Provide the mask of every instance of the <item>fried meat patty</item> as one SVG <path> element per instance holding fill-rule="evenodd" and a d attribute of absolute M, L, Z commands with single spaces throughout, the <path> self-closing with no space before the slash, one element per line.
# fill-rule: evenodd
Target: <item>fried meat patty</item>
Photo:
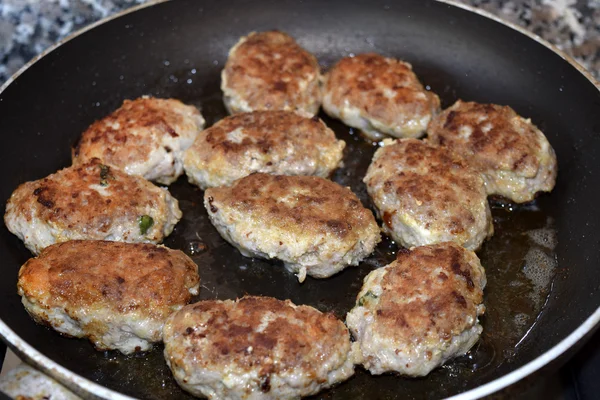
<path fill-rule="evenodd" d="M 477 250 L 484 240 L 493 234 L 493 225 L 483 180 L 479 173 L 470 167 L 462 157 L 443 147 L 438 147 L 416 139 L 404 139 L 394 140 L 386 139 L 383 146 L 376 151 L 364 180 L 369 194 L 374 203 L 383 222 L 383 231 L 405 247 L 410 247 L 449 241 L 453 241 L 471 250 Z"/>
<path fill-rule="evenodd" d="M 235 180 L 256 172 L 283 175 L 314 175 L 327 178 L 341 161 L 345 142 L 336 139 L 335 134 L 319 119 L 315 117 L 310 119 L 288 111 L 255 111 L 257 112 L 236 114 L 226 118 L 200 133 L 194 143 L 184 154 L 184 167 L 190 182 L 202 188 L 231 185 Z"/>
<path fill-rule="evenodd" d="M 68 336 L 88 338 L 98 350 L 116 349 L 125 354 L 152 349 L 152 342 L 161 341 L 163 325 L 168 316 L 188 303 L 192 296 L 199 293 L 199 279 L 196 264 L 181 251 L 149 244 L 138 244 L 91 240 L 87 241 L 70 241 L 49 246 L 36 258 L 32 258 L 23 265 L 19 273 L 18 292 L 27 311 L 38 323 L 45 324 Z"/>
<path fill-rule="evenodd" d="M 499 195 L 518 203 L 532 201 L 538 192 L 550 192 L 555 184 L 557 172 L 557 164 L 555 152 L 545 136 L 529 119 L 524 119 L 508 106 L 457 101 L 454 105 L 442 112 L 431 124 L 428 131 L 431 142 L 449 147 L 461 154 L 474 166 L 483 172 L 487 193 L 491 195 Z"/>
<path fill-rule="evenodd" d="M 483 329 L 477 319 L 485 310 L 482 291 L 486 284 L 485 273 L 476 254 L 451 242 L 419 247 L 399 252 L 397 259 L 387 266 L 373 271 L 365 277 L 364 284 L 357 297 L 356 305 L 347 315 L 346 322 L 355 340 L 352 351 L 356 363 L 361 364 L 373 374 L 380 374 L 391 371 L 410 376 L 424 376 L 451 358 L 465 354 L 477 341 Z"/>
<path fill-rule="evenodd" d="M 332 314 L 325 314 L 309 306 L 296 306 L 288 300 L 283 301 L 272 298 L 247 296 L 235 301 L 208 300 L 189 305 L 169 317 L 164 328 L 165 358 L 180 386 L 194 395 L 217 399 L 255 400 L 262 399 L 296 399 L 314 394 L 352 376 L 354 372 L 354 366 L 350 358 L 350 338 L 346 326 Z"/>
<path fill-rule="evenodd" d="M 247 112 L 258 110 L 280 110 L 293 111 L 310 118 L 317 113 L 321 102 L 320 85 L 320 69 L 316 58 L 310 53 L 297 44 L 293 38 L 282 32 L 274 31 L 266 32 L 253 32 L 239 40 L 237 44 L 230 50 L 228 59 L 222 72 L 221 88 L 223 92 L 225 105 L 230 113 Z"/>
<path fill-rule="evenodd" d="M 327 114 L 342 121 L 347 125 L 358 129 L 371 140 L 379 140 L 385 136 L 402 137 L 418 137 L 423 135 L 432 117 L 439 112 L 440 104 L 438 96 L 424 88 L 414 73 L 410 64 L 402 61 L 371 53 L 342 58 L 324 77 L 323 108 Z"/>
<path fill-rule="evenodd" d="M 282 259 L 286 268 L 297 275 L 301 283 L 307 275 L 317 278 L 326 278 L 340 271 L 349 265 L 356 265 L 373 251 L 380 238 L 379 228 L 372 213 L 363 207 L 360 201 L 352 191 L 326 179 L 310 176 L 276 176 L 257 173 L 236 181 L 232 186 L 206 189 L 204 199 L 210 220 L 224 239 L 239 249 L 242 254 L 250 257 L 273 258 Z"/>
<path fill-rule="evenodd" d="M 182 154 L 192 143 L 204 126 L 204 119 L 195 107 L 186 105 L 175 99 L 159 99 L 145 96 L 134 100 L 125 100 L 121 107 L 106 117 L 92 124 L 82 135 L 77 145 L 73 150 L 73 163 L 78 165 L 95 158 L 101 159 L 104 164 L 118 168 L 129 174 L 140 175 L 149 180 L 168 185 L 176 180 L 183 173 Z"/>
<path fill-rule="evenodd" d="M 156 186 L 139 176 L 128 175 L 123 172 L 100 163 L 96 158 L 87 163 L 63 169 L 42 179 L 21 184 L 12 194 L 7 203 L 4 219 L 7 228 L 24 242 L 27 248 L 36 254 L 49 245 L 75 239 L 86 239 L 157 243 L 170 234 L 182 215 L 176 199 L 171 196 L 168 190 Z"/>

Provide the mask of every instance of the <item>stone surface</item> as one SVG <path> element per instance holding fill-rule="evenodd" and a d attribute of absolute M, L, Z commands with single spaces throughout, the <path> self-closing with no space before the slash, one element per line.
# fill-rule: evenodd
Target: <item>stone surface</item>
<path fill-rule="evenodd" d="M 26 62 L 55 42 L 83 27 L 102 18 L 136 5 L 148 2 L 147 0 L 0 0 L 0 85 Z M 600 0 L 457 0 L 458 2 L 488 11 L 503 19 L 527 28 L 571 55 L 598 78 L 600 74 Z"/>

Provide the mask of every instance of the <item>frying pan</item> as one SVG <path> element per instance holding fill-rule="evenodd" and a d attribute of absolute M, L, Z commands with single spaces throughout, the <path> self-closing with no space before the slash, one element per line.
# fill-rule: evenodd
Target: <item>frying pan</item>
<path fill-rule="evenodd" d="M 253 30 L 279 29 L 288 32 L 317 57 L 325 69 L 342 56 L 372 51 L 410 61 L 421 80 L 440 96 L 445 107 L 460 99 L 511 105 L 518 113 L 532 119 L 546 134 L 558 154 L 559 174 L 555 190 L 524 207 L 493 203 L 496 234 L 479 253 L 490 280 L 485 299 L 488 308 L 482 339 L 471 353 L 419 380 L 389 375 L 372 377 L 360 368 L 352 379 L 316 397 L 323 398 L 436 398 L 452 396 L 474 398 L 495 392 L 550 363 L 559 364 L 594 330 L 600 318 L 600 237 L 597 233 L 600 211 L 596 204 L 600 189 L 594 178 L 600 171 L 600 93 L 591 77 L 532 35 L 447 2 L 361 0 L 357 1 L 229 0 L 195 2 L 183 0 L 144 6 L 101 23 L 69 39 L 20 72 L 0 93 L 1 170 L 0 199 L 7 199 L 19 183 L 40 178 L 70 164 L 70 146 L 90 123 L 113 111 L 125 99 L 147 94 L 177 98 L 200 107 L 210 125 L 225 115 L 219 89 L 219 75 L 231 46 L 242 36 Z M 18 268 L 31 256 L 20 241 L 4 228 L 0 230 L 1 279 L 0 284 L 0 334 L 15 351 L 80 394 L 105 398 L 185 398 L 164 363 L 160 344 L 152 352 L 128 357 L 113 352 L 97 353 L 87 341 L 64 338 L 49 329 L 34 324 L 24 310 L 15 289 Z M 165 244 L 188 252 L 199 265 L 203 286 L 200 298 L 233 298 L 247 293 L 275 296 L 335 313 L 341 319 L 351 307 L 364 275 L 388 262 L 394 258 L 395 244 L 385 239 L 374 255 L 357 267 L 325 280 L 308 279 L 302 286 L 277 263 L 244 258 L 222 241 L 208 221 L 201 202 L 202 192 L 181 179 L 170 187 L 185 215 Z M 375 148 L 341 123 L 322 117 L 348 143 L 344 165 L 332 179 L 351 187 L 367 206 L 371 206 L 360 181 Z"/>

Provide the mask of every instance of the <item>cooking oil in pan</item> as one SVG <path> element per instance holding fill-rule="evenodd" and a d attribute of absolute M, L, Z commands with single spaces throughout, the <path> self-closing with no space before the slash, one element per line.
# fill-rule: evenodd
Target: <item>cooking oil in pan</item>
<path fill-rule="evenodd" d="M 425 391 L 437 386 L 436 396 L 443 397 L 455 392 L 445 392 L 444 385 L 450 377 L 464 382 L 465 389 L 474 386 L 501 365 L 511 360 L 525 341 L 543 307 L 550 290 L 556 266 L 555 248 L 556 238 L 553 222 L 549 214 L 535 205 L 512 206 L 492 201 L 495 235 L 477 252 L 488 276 L 484 299 L 487 310 L 482 322 L 484 329 L 481 339 L 467 355 L 452 361 L 423 379 L 411 379 L 390 375 L 374 377 L 358 366 L 354 377 L 337 387 L 323 393 L 319 397 L 342 399 L 351 398 L 406 398 L 416 386 Z M 320 280 L 309 278 L 302 285 L 277 262 L 246 258 L 222 239 L 210 223 L 203 205 L 203 192 L 182 178 L 169 189 L 179 201 L 183 212 L 183 218 L 165 243 L 169 247 L 181 249 L 198 263 L 201 280 L 201 293 L 195 300 L 236 298 L 246 294 L 271 296 L 313 306 L 323 311 L 332 312 L 342 320 L 353 305 L 364 278 L 371 270 L 384 266 L 395 259 L 398 246 L 388 238 L 384 238 L 374 253 L 357 267 L 351 267 L 328 279 Z M 112 352 L 96 356 L 96 371 L 89 378 L 101 381 L 116 389 L 140 398 L 188 398 L 172 378 L 162 356 L 162 345 L 143 355 L 126 357 Z M 362 181 L 377 145 L 366 141 L 358 134 L 344 125 L 321 115 L 325 121 L 346 144 L 344 165 L 333 174 L 333 180 L 352 189 L 366 206 L 373 208 Z M 219 93 L 195 103 L 200 106 L 209 126 L 226 116 Z"/>
<path fill-rule="evenodd" d="M 523 205 L 514 205 L 491 198 L 490 203 L 494 220 L 495 235 L 477 252 L 486 271 L 487 285 L 484 291 L 484 301 L 487 310 L 481 321 L 484 329 L 480 341 L 466 356 L 449 363 L 444 370 L 451 375 L 467 374 L 485 369 L 493 369 L 506 362 L 510 361 L 527 338 L 546 302 L 557 267 L 556 254 L 557 237 L 553 218 L 535 202 Z M 337 121 L 326 119 L 326 123 L 336 131 L 336 135 L 347 143 L 343 167 L 337 171 L 333 178 L 336 182 L 351 187 L 367 207 L 372 207 L 362 180 L 377 146 L 366 141 L 358 134 Z M 387 264 L 395 258 L 397 247 L 385 239 L 377 249 L 374 255 L 364 262 L 374 268 Z"/>
<path fill-rule="evenodd" d="M 555 250 L 557 241 L 553 219 L 534 205 L 510 207 L 491 201 L 495 232 L 493 238 L 484 244 L 478 254 L 485 269 L 488 281 L 484 293 L 486 313 L 482 320 L 484 330 L 480 340 L 466 356 L 445 367 L 449 372 L 454 374 L 468 370 L 475 371 L 485 368 L 495 368 L 505 362 L 511 361 L 521 345 L 526 342 L 528 334 L 534 326 L 549 294 L 557 266 Z"/>

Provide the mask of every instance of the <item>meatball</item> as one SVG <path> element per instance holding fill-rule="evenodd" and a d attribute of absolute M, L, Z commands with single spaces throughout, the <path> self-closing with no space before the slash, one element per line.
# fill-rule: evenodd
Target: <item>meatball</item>
<path fill-rule="evenodd" d="M 21 184 L 12 194 L 7 203 L 4 219 L 7 228 L 24 242 L 27 248 L 36 254 L 49 245 L 76 239 L 86 239 L 157 243 L 170 234 L 182 215 L 176 199 L 171 196 L 168 190 L 158 187 L 138 176 L 132 176 L 103 164 L 96 158 L 87 163 L 63 169 L 42 179 Z"/>
<path fill-rule="evenodd" d="M 401 137 L 418 137 L 423 135 L 432 117 L 439 112 L 440 104 L 438 96 L 424 89 L 408 63 L 376 54 L 371 53 L 343 58 L 324 76 L 323 108 L 327 114 L 342 121 L 347 125 L 358 129 L 370 140 L 379 140 L 386 136 Z"/>
<path fill-rule="evenodd" d="M 77 165 L 85 163 L 94 158 L 100 158 L 104 164 L 118 168 L 131 175 L 140 175 L 149 180 L 168 185 L 176 180 L 183 173 L 182 160 L 183 151 L 190 147 L 204 125 L 204 119 L 195 107 L 186 105 L 175 99 L 162 99 L 142 97 L 132 101 L 126 99 L 122 106 L 111 114 L 91 125 L 82 135 L 77 145 L 73 150 L 73 163 Z"/>
<path fill-rule="evenodd" d="M 180 386 L 194 395 L 217 399 L 294 399 L 314 394 L 352 376 L 354 372 L 354 366 L 350 357 L 350 339 L 347 327 L 332 314 L 325 314 L 309 306 L 296 306 L 288 300 L 283 301 L 267 297 L 248 297 L 233 301 L 202 301 L 185 307 L 168 318 L 164 328 L 165 358 Z"/>
<path fill-rule="evenodd" d="M 474 166 L 483 172 L 487 193 L 491 195 L 499 195 L 518 203 L 532 201 L 538 192 L 550 192 L 555 184 L 557 172 L 557 164 L 555 152 L 545 136 L 529 119 L 525 119 L 516 114 L 512 107 L 457 101 L 454 105 L 443 111 L 431 124 L 427 133 L 432 142 L 449 147 L 461 154 Z"/>
<path fill-rule="evenodd" d="M 340 271 L 349 265 L 356 265 L 373 251 L 380 238 L 379 228 L 372 213 L 363 207 L 360 201 L 352 191 L 326 179 L 309 176 L 276 176 L 257 173 L 236 181 L 231 187 L 210 188 L 205 191 L 204 201 L 211 221 L 224 239 L 239 249 L 243 255 L 251 257 L 273 258 L 282 259 L 286 268 L 297 275 L 301 283 L 307 275 L 317 278 L 326 278 Z"/>
<path fill-rule="evenodd" d="M 406 247 L 453 241 L 471 250 L 477 250 L 484 240 L 493 234 L 493 225 L 483 180 L 479 173 L 470 167 L 463 158 L 445 148 L 437 147 L 416 139 L 404 139 L 394 140 L 386 139 L 383 146 L 377 150 L 364 179 L 369 194 L 383 222 L 383 230 L 395 240 Z"/>
<path fill-rule="evenodd" d="M 18 292 L 26 309 L 36 322 L 47 325 L 68 336 L 89 339 L 98 350 L 116 349 L 125 354 L 152 349 L 152 342 L 161 341 L 163 325 L 168 316 L 188 303 L 192 296 L 199 293 L 199 279 L 196 264 L 181 251 L 149 244 L 138 244 L 103 241 L 77 241 L 56 244 L 48 247 L 36 258 L 31 259 L 24 264 L 19 272 Z"/>
<path fill-rule="evenodd" d="M 230 113 L 247 112 L 258 110 L 283 110 L 296 112 L 304 116 L 311 117 L 317 113 L 321 102 L 320 85 L 320 69 L 316 58 L 296 43 L 294 39 L 286 34 L 278 31 L 254 32 L 240 39 L 236 45 L 230 50 L 228 59 L 222 72 L 221 88 L 224 94 L 224 103 Z"/>
<path fill-rule="evenodd" d="M 292 112 L 282 111 L 257 111 L 257 112 L 237 114 L 224 119 L 201 133 L 190 148 L 184 153 L 184 167 L 190 182 L 202 188 L 230 185 L 236 180 L 255 172 L 260 172 L 285 175 L 312 175 L 328 177 L 341 161 L 345 142 L 337 139 L 332 130 L 316 117 L 311 119 L 302 117 Z"/>
<path fill-rule="evenodd" d="M 482 291 L 486 284 L 485 273 L 476 254 L 450 242 L 400 251 L 396 260 L 387 266 L 373 271 L 365 277 L 363 286 L 357 297 L 356 305 L 347 315 L 346 322 L 355 340 L 352 351 L 355 362 L 361 364 L 373 374 L 380 374 L 391 371 L 410 376 L 424 376 L 451 358 L 465 354 L 478 340 L 482 330 L 477 318 L 485 312 Z"/>

